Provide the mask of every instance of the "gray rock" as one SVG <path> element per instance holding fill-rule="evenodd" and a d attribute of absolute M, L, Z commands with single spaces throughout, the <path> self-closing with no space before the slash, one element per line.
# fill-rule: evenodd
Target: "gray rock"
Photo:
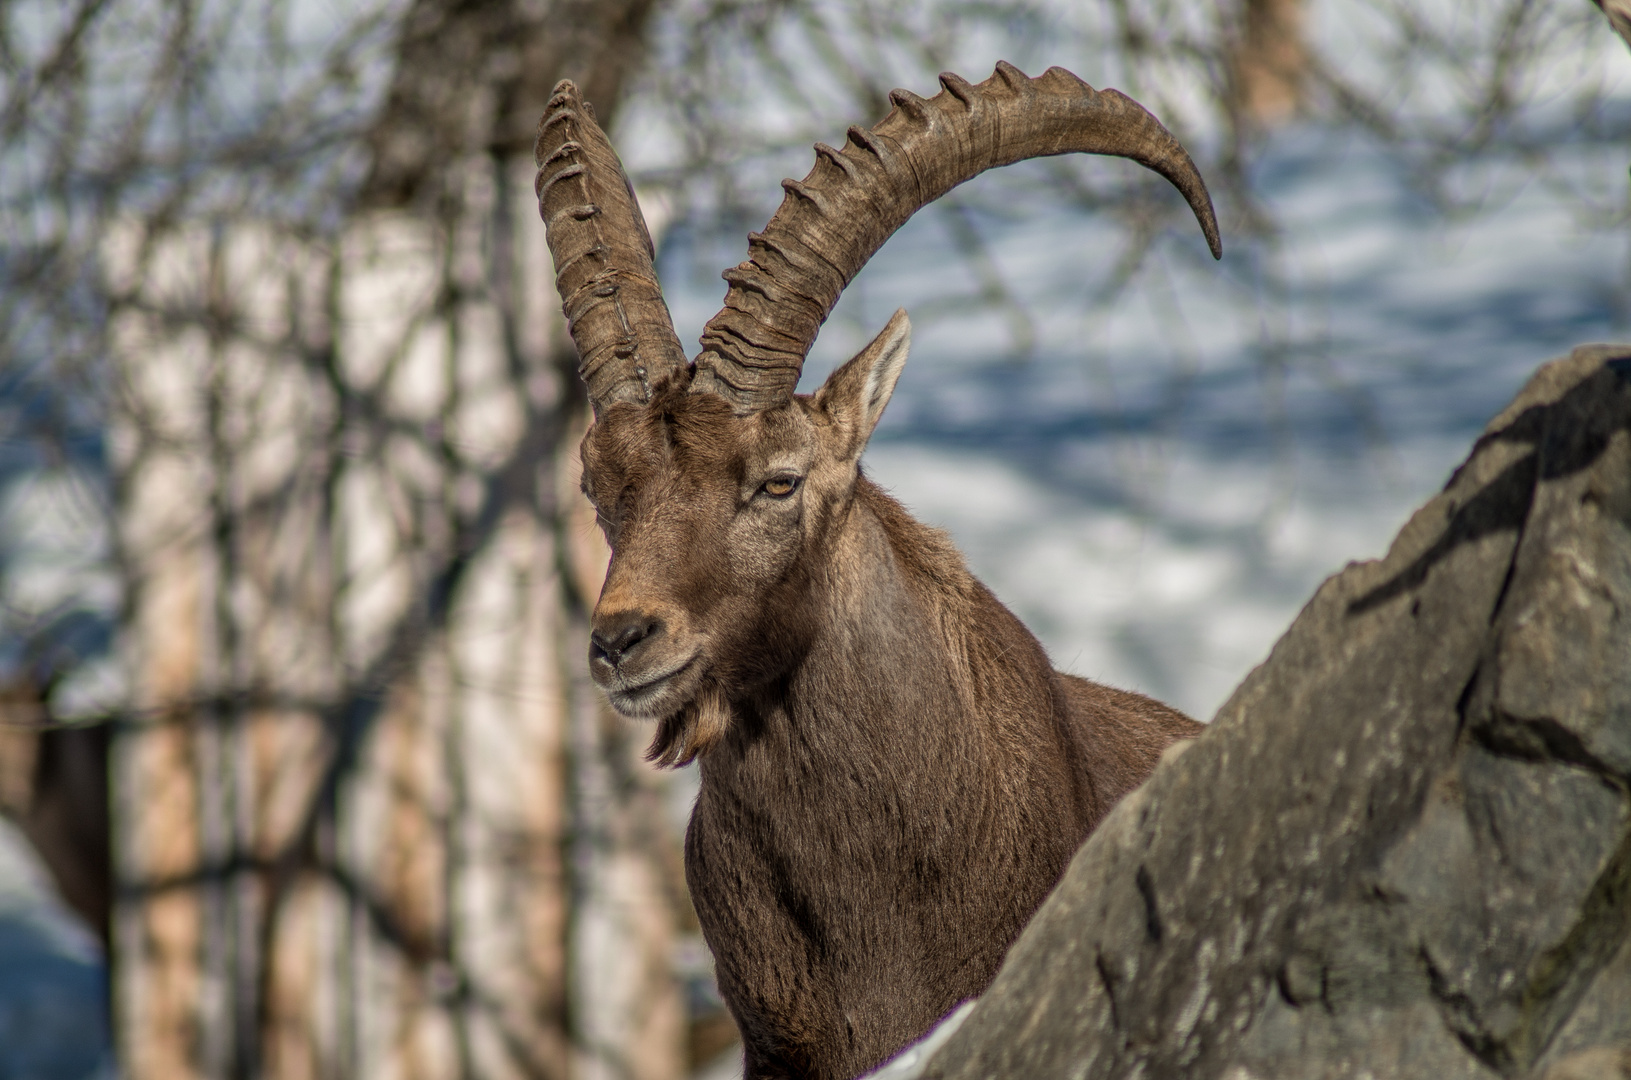
<path fill-rule="evenodd" d="M 1229 1077 L 1560 1077 L 1622 1075 L 1631 1037 L 1631 347 L 1594 346 L 1543 368 L 1486 431 L 1442 493 L 1413 516 L 1382 561 L 1353 564 L 1324 584 L 1262 666 L 1246 679 L 1202 738 L 1164 764 L 1084 845 L 976 1008 L 927 1065 L 927 1078 Z"/>

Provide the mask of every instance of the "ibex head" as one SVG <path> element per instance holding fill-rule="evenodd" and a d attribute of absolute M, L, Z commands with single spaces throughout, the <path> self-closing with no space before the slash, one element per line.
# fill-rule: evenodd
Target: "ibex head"
<path fill-rule="evenodd" d="M 729 285 L 723 308 L 703 330 L 701 354 L 687 363 L 653 274 L 651 241 L 617 157 L 572 83 L 559 84 L 539 128 L 537 191 L 558 273 L 557 282 L 596 418 L 582 444 L 584 485 L 614 554 L 593 619 L 590 670 L 620 713 L 661 721 L 649 756 L 666 764 L 688 761 L 723 736 L 728 721 L 727 700 L 771 684 L 796 661 L 811 623 L 808 607 L 836 560 L 864 554 L 837 550 L 865 446 L 905 362 L 911 328 L 898 311 L 876 339 L 808 398 L 793 394 L 804 358 L 841 293 L 875 251 L 918 209 L 986 169 L 1033 157 L 1080 152 L 1130 157 L 1166 177 L 1187 198 L 1216 257 L 1221 250 L 1213 209 L 1201 177 L 1177 140 L 1137 103 L 1114 90 L 1097 91 L 1059 67 L 1034 80 L 1001 63 L 992 77 L 977 86 L 946 73 L 934 99 L 893 91 L 894 110 L 872 130 L 852 126 L 843 150 L 817 144 L 817 165 L 802 182 L 784 181 L 787 196 L 763 232 L 750 235 L 749 259 L 723 274 Z"/>

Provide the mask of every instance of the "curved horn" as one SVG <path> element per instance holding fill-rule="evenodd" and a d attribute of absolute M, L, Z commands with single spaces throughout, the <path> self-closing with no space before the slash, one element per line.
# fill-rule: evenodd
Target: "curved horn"
<path fill-rule="evenodd" d="M 704 327 L 692 390 L 718 393 L 742 412 L 758 410 L 787 400 L 794 391 L 805 355 L 841 293 L 872 255 L 917 210 L 985 170 L 1029 158 L 1075 152 L 1125 156 L 1163 175 L 1180 190 L 1198 219 L 1214 257 L 1221 257 L 1221 245 L 1211 201 L 1198 170 L 1177 140 L 1138 103 L 1113 89 L 1097 91 L 1069 71 L 1054 66 L 1034 81 L 1008 63 L 999 63 L 993 76 L 976 87 L 950 72 L 939 76 L 944 91 L 928 101 L 901 89 L 890 92 L 895 109 L 871 130 L 852 126 L 842 151 L 817 143 L 817 164 L 803 181 L 784 180 L 785 199 L 762 233 L 750 234 L 749 259 L 723 274 L 729 285 L 723 309 Z"/>
<path fill-rule="evenodd" d="M 586 384 L 596 416 L 615 401 L 647 402 L 653 383 L 688 364 L 654 274 L 652 241 L 621 163 L 574 83 L 564 80 L 557 84 L 539 127 L 534 155 L 539 168 L 534 186 L 557 272 L 556 282 L 570 330 L 580 356 L 579 373 Z"/>

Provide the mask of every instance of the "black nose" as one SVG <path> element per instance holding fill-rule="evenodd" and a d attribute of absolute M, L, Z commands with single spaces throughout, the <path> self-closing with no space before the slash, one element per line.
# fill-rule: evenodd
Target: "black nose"
<path fill-rule="evenodd" d="M 591 634 L 591 651 L 593 659 L 602 659 L 614 665 L 644 642 L 659 635 L 663 628 L 662 620 L 640 613 L 629 613 L 609 618 L 595 627 Z"/>

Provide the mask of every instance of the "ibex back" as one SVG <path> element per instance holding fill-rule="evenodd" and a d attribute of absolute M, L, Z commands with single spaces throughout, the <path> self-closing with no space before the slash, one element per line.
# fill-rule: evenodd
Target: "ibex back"
<path fill-rule="evenodd" d="M 652 272 L 650 240 L 616 156 L 571 83 L 561 83 L 540 126 L 538 191 L 566 310 L 596 418 L 582 444 L 584 485 L 614 554 L 591 627 L 590 670 L 619 713 L 656 722 L 650 758 L 666 765 L 701 759 L 701 789 L 686 840 L 687 878 L 725 999 L 744 1036 L 747 1077 L 850 1078 L 883 1061 L 989 982 L 1011 943 L 1097 821 L 1153 768 L 1163 748 L 1199 725 L 1154 700 L 1055 672 L 1038 641 L 970 572 L 945 536 L 918 523 L 860 472 L 861 455 L 905 364 L 911 329 L 903 311 L 810 397 L 793 394 L 804 356 L 846 283 L 912 212 L 982 170 L 1024 158 L 1075 151 L 1129 156 L 1167 177 L 1184 193 L 1217 255 L 1216 225 L 1204 185 L 1179 143 L 1135 102 L 1055 68 L 1033 81 L 1005 63 L 980 86 L 943 74 L 944 92 L 929 100 L 896 90 L 893 113 L 873 129 L 852 128 L 843 151 L 818 145 L 818 164 L 750 244 L 750 260 L 727 272 L 726 306 L 704 330 L 701 355 L 687 363 Z"/>

